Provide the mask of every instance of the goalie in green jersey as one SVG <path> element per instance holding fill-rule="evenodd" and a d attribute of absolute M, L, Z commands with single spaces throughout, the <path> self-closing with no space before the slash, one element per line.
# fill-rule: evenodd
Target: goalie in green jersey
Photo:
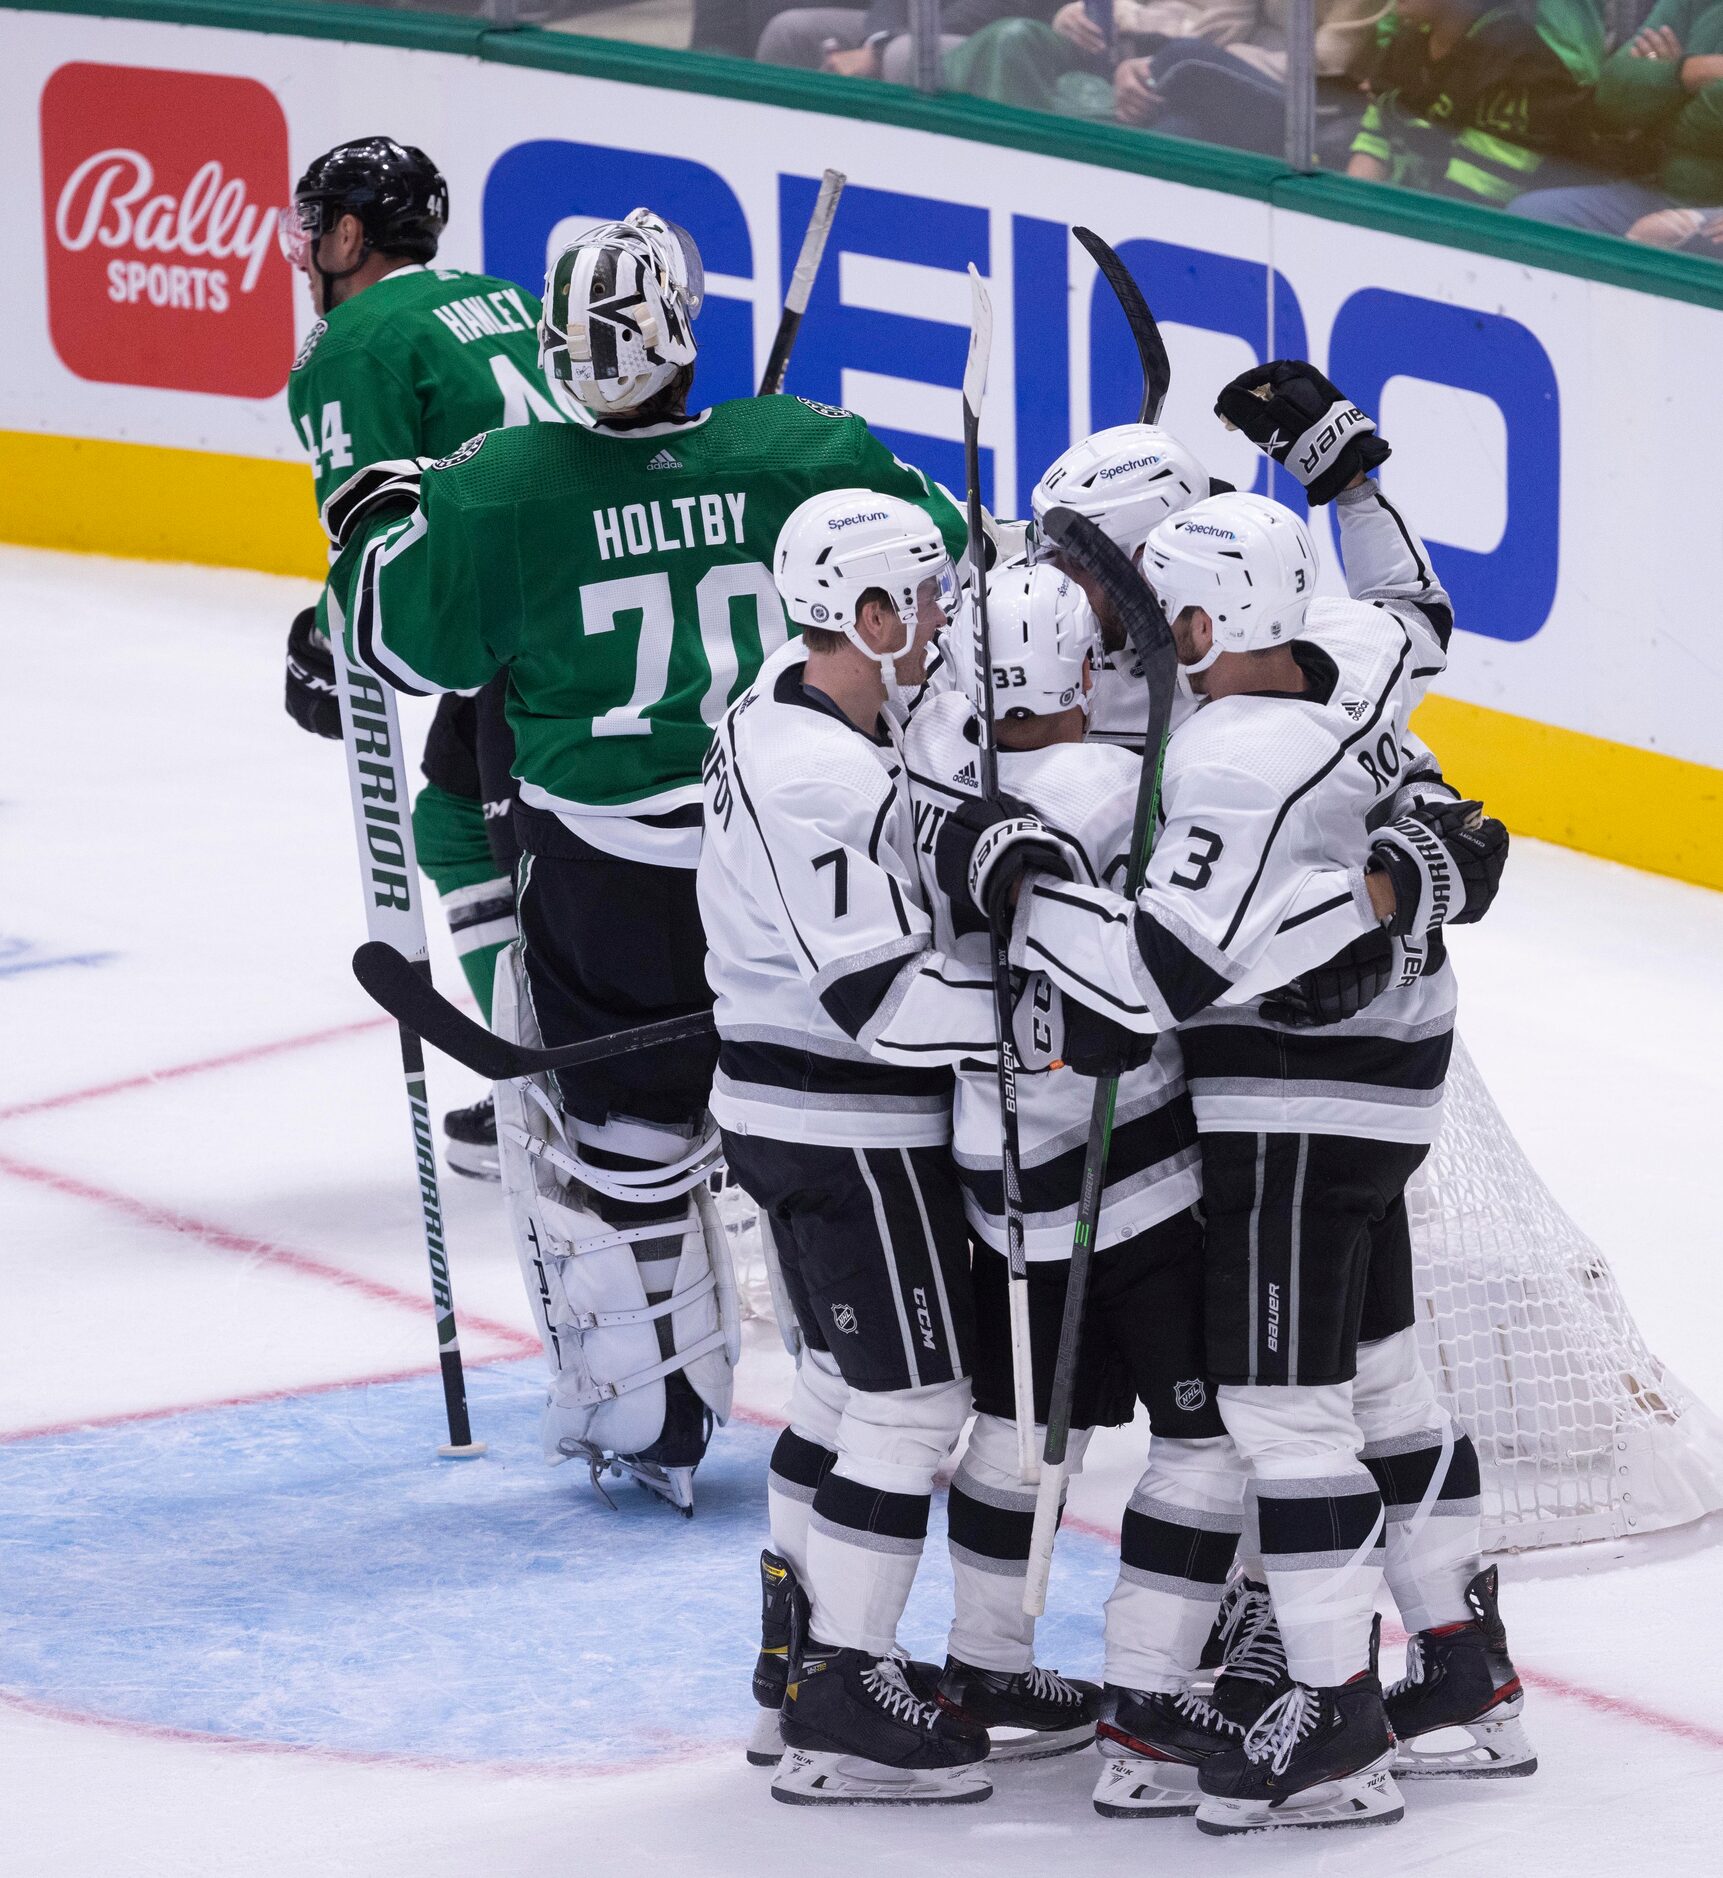
<path fill-rule="evenodd" d="M 561 1045 L 711 1007 L 694 875 L 701 844 L 701 771 L 714 725 L 791 631 L 770 570 L 782 523 L 810 495 L 856 487 L 909 499 L 933 516 L 954 557 L 964 548 L 964 524 L 947 494 L 889 452 L 858 417 L 786 395 L 741 399 L 689 414 L 702 270 L 692 240 L 649 210 L 586 234 L 553 262 L 540 334 L 548 372 L 592 413 L 594 426 L 493 431 L 431 467 L 397 462 L 354 479 L 325 506 L 325 522 L 342 551 L 330 581 L 351 655 L 406 692 L 470 691 L 506 674 L 506 710 L 516 743 L 520 940 L 497 973 L 495 1028 L 522 1041 Z M 719 1151 L 706 1111 L 716 1043 L 621 1055 L 539 1087 L 497 1086 L 503 1184 L 552 1373 L 544 1430 L 547 1453 L 622 1465 L 676 1504 L 692 1506 L 692 1472 L 728 1408 L 737 1329 L 726 1247 L 705 1184 Z"/>
<path fill-rule="evenodd" d="M 373 136 L 340 145 L 309 165 L 282 220 L 282 245 L 290 262 L 305 273 L 317 319 L 295 360 L 288 386 L 289 414 L 312 463 L 318 503 L 365 465 L 393 458 L 445 455 L 479 432 L 529 422 L 567 423 L 578 409 L 547 384 L 537 355 L 538 300 L 513 282 L 432 266 L 448 212 L 448 186 L 422 150 Z M 440 894 L 463 972 L 488 1019 L 496 955 L 515 935 L 513 874 L 516 860 L 507 812 L 511 760 L 500 700 L 449 695 L 440 704 L 423 752 L 425 783 L 413 806 L 413 830 L 419 862 Z M 317 734 L 339 739 L 342 729 L 322 602 L 295 618 L 288 641 L 286 704 L 296 723 Z M 446 1158 L 460 1172 L 496 1178 L 495 1124 L 488 1099 L 445 1118 Z"/>

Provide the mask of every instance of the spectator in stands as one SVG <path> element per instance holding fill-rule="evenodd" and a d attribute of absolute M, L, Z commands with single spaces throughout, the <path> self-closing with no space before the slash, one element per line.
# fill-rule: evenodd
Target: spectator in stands
<path fill-rule="evenodd" d="M 1595 107 L 1600 125 L 1629 144 L 1638 139 L 1643 175 L 1639 180 L 1598 181 L 1526 194 L 1513 205 L 1515 213 L 1572 227 L 1625 235 L 1663 209 L 1723 202 L 1723 5 L 1716 0 L 1661 0 L 1632 41 L 1607 59 L 1598 82 Z"/>
<path fill-rule="evenodd" d="M 910 36 L 909 0 L 870 0 L 868 7 L 799 7 L 779 13 L 762 31 L 756 55 L 760 61 L 901 83 L 914 81 L 914 48 Z M 940 51 L 949 52 L 962 45 L 966 37 L 1016 14 L 1050 15 L 1058 0 L 946 0 L 942 10 Z"/>
<path fill-rule="evenodd" d="M 1709 208 L 1670 208 L 1657 211 L 1640 219 L 1627 231 L 1629 239 L 1679 252 L 1692 253 L 1723 262 L 1723 207 Z"/>
<path fill-rule="evenodd" d="M 1352 149 L 1348 174 L 1499 206 L 1510 204 L 1536 178 L 1568 182 L 1588 173 L 1581 161 L 1598 151 L 1591 120 L 1591 95 L 1604 61 L 1605 29 L 1600 0 L 1536 0 L 1533 6 L 1477 0 L 1399 0 L 1379 30 L 1378 53 L 1367 80 L 1372 100 Z"/>

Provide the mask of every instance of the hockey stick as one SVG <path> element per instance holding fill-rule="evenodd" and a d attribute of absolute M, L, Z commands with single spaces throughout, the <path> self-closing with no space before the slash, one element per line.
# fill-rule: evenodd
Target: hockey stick
<path fill-rule="evenodd" d="M 578 1067 L 637 1050 L 706 1038 L 713 1034 L 715 1024 L 709 1011 L 673 1018 L 557 1048 L 541 1049 L 515 1044 L 475 1022 L 439 993 L 418 966 L 390 944 L 373 941 L 358 947 L 352 962 L 355 977 L 367 993 L 408 1031 L 491 1082 L 508 1081 Z"/>
<path fill-rule="evenodd" d="M 1042 527 L 1053 544 L 1098 584 L 1121 621 L 1150 688 L 1149 715 L 1140 771 L 1124 895 L 1133 901 L 1145 877 L 1155 835 L 1161 775 L 1175 686 L 1176 648 L 1160 601 L 1122 551 L 1085 517 L 1057 507 L 1047 514 Z M 1096 1081 L 1057 1356 L 1051 1384 L 1049 1411 L 1022 1608 L 1030 1617 L 1042 1614 L 1065 1482 L 1074 1384 L 1118 1088 L 1116 1074 Z"/>
<path fill-rule="evenodd" d="M 787 292 L 781 317 L 757 395 L 766 396 L 782 391 L 794 343 L 809 300 L 846 180 L 845 174 L 828 168 L 824 173 Z"/>
<path fill-rule="evenodd" d="M 328 599 L 329 622 L 360 867 L 366 891 L 367 928 L 372 942 L 390 942 L 409 973 L 430 989 L 427 939 L 409 804 L 409 785 L 393 692 L 372 673 L 348 661 L 341 607 L 332 592 Z M 474 1458 L 486 1450 L 472 1436 L 447 1256 L 421 1038 L 401 1023 L 399 1043 L 412 1132 L 425 1247 L 430 1270 L 448 1438 L 438 1452 L 449 1458 Z"/>
<path fill-rule="evenodd" d="M 1074 227 L 1073 234 L 1092 259 L 1112 290 L 1127 320 L 1141 363 L 1145 385 L 1137 422 L 1157 425 L 1171 381 L 1170 360 L 1152 312 L 1142 292 L 1114 249 L 1093 231 L 1085 227 Z"/>
<path fill-rule="evenodd" d="M 1008 1261 L 1008 1291 L 1014 1397 L 1020 1479 L 1032 1485 L 1037 1477 L 1033 1377 L 1028 1304 L 1028 1277 L 1022 1215 L 1020 1146 L 1016 1097 L 1017 1060 L 1013 1031 L 1013 1006 L 1008 913 L 990 921 L 991 974 L 998 1044 L 998 1082 L 1002 1130 L 1002 1185 Z M 980 723 L 979 778 L 982 797 L 993 800 L 998 794 L 998 766 L 986 584 L 987 565 L 979 475 L 979 423 L 991 349 L 992 321 L 990 300 L 976 268 L 971 263 L 972 325 L 962 390 L 969 564 L 974 585 L 974 638 L 975 706 Z"/>

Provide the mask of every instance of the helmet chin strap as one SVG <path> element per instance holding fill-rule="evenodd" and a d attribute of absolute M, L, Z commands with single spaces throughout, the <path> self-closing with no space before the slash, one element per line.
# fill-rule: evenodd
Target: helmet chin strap
<path fill-rule="evenodd" d="M 904 639 L 902 644 L 892 651 L 880 652 L 868 646 L 861 636 L 858 622 L 844 628 L 845 636 L 878 665 L 886 697 L 887 708 L 901 717 L 906 713 L 910 697 L 897 675 L 897 663 L 914 649 L 916 626 L 902 620 L 902 614 L 896 615 L 904 625 Z"/>
<path fill-rule="evenodd" d="M 357 273 L 366 263 L 372 251 L 370 238 L 364 237 L 359 257 L 348 269 L 337 271 L 326 269 L 320 261 L 319 252 L 323 236 L 319 235 L 310 245 L 310 261 L 322 284 L 322 296 L 325 313 L 332 311 L 337 303 L 332 292 L 333 284 L 346 279 Z"/>

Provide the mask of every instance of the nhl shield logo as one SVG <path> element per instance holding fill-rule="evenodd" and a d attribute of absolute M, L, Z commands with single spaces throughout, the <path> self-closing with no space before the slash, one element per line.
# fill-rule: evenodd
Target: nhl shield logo
<path fill-rule="evenodd" d="M 1181 1381 L 1175 1384 L 1174 1393 L 1175 1406 L 1180 1412 L 1191 1413 L 1199 1410 L 1206 1404 L 1207 1396 L 1205 1383 L 1200 1378 Z"/>
<path fill-rule="evenodd" d="M 831 1308 L 832 1321 L 838 1332 L 852 1336 L 857 1330 L 858 1319 L 854 1308 L 848 1304 L 834 1304 Z"/>

